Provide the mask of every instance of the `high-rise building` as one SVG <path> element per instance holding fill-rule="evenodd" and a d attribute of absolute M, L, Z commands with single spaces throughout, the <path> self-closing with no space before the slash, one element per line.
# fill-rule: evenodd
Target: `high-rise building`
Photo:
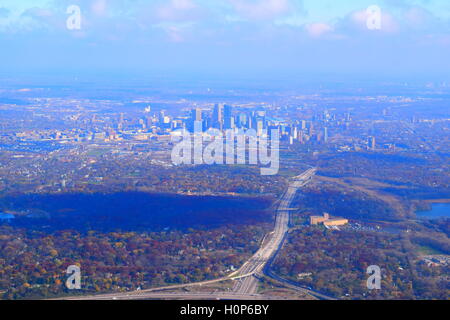
<path fill-rule="evenodd" d="M 117 128 L 119 131 L 122 130 L 123 130 L 124 124 L 124 113 L 120 113 L 120 115 L 118 123 Z"/>
<path fill-rule="evenodd" d="M 228 105 L 226 105 L 225 104 L 223 113 L 224 125 L 224 129 L 233 129 L 234 127 L 234 119 L 232 113 L 232 106 Z"/>
<path fill-rule="evenodd" d="M 196 121 L 202 121 L 202 110 L 200 108 L 196 108 L 196 109 L 191 110 L 191 120 Z"/>
<path fill-rule="evenodd" d="M 163 124 L 165 119 L 165 111 L 163 110 L 161 110 L 159 114 L 159 124 Z"/>
<path fill-rule="evenodd" d="M 351 121 L 351 115 L 348 111 L 348 113 L 345 113 L 345 120 L 348 121 L 346 122 Z"/>
<path fill-rule="evenodd" d="M 258 136 L 262 135 L 264 127 L 264 121 L 261 119 L 257 119 L 256 122 L 256 128 L 257 134 Z"/>
<path fill-rule="evenodd" d="M 303 131 L 299 131 L 298 138 L 299 143 L 303 144 L 304 140 L 303 133 Z"/>
<path fill-rule="evenodd" d="M 152 126 L 152 117 L 148 116 L 145 117 L 146 127 L 149 128 Z"/>
<path fill-rule="evenodd" d="M 224 109 L 224 105 L 222 104 L 216 104 L 214 108 L 213 113 L 212 125 L 213 127 L 218 129 L 223 130 L 223 125 Z"/>
<path fill-rule="evenodd" d="M 232 116 L 229 120 L 229 128 L 227 129 L 234 129 L 236 127 L 235 122 L 235 118 L 233 117 Z"/>
<path fill-rule="evenodd" d="M 145 118 L 141 118 L 140 120 L 139 118 L 139 123 L 142 129 L 144 130 L 148 127 L 147 126 Z"/>
<path fill-rule="evenodd" d="M 254 130 L 254 117 L 251 115 L 249 115 L 247 119 L 247 126 L 245 126 L 249 129 L 253 128 Z"/>
<path fill-rule="evenodd" d="M 201 128 L 202 132 L 204 130 L 203 125 L 204 125 L 203 120 L 203 116 L 201 108 L 191 109 L 191 114 L 190 121 L 188 121 L 187 126 L 190 131 L 193 132 L 195 128 L 195 123 L 197 122 L 201 124 Z"/>
<path fill-rule="evenodd" d="M 368 148 L 371 150 L 375 150 L 376 148 L 376 140 L 374 136 L 369 136 L 368 141 Z"/>
<path fill-rule="evenodd" d="M 298 129 L 297 127 L 293 127 L 291 134 L 291 136 L 294 138 L 292 139 L 297 139 L 298 137 Z"/>
<path fill-rule="evenodd" d="M 240 128 L 248 127 L 247 119 L 247 115 L 244 113 L 240 113 L 238 117 L 237 118 L 237 126 Z"/>
<path fill-rule="evenodd" d="M 183 122 L 178 120 L 172 120 L 170 124 L 170 128 L 171 130 L 175 130 L 179 128 L 182 128 Z"/>
<path fill-rule="evenodd" d="M 301 129 L 304 130 L 306 129 L 306 120 L 301 120 Z"/>
<path fill-rule="evenodd" d="M 328 141 L 328 128 L 326 127 L 324 127 L 323 132 L 323 139 L 324 143 L 327 143 Z"/>
<path fill-rule="evenodd" d="M 314 133 L 314 127 L 312 122 L 310 122 L 309 132 L 309 136 L 312 137 Z"/>

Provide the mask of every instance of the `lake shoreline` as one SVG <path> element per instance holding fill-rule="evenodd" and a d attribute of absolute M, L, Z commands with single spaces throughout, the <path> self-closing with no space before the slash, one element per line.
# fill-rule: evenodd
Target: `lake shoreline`
<path fill-rule="evenodd" d="M 427 201 L 427 203 L 431 204 L 431 210 L 424 210 L 416 211 L 415 213 L 418 219 L 446 219 L 450 218 L 450 201 L 444 202 Z"/>
<path fill-rule="evenodd" d="M 441 203 L 443 204 L 447 203 L 450 203 L 450 199 L 427 199 L 429 200 L 424 200 L 425 202 L 433 204 L 437 204 Z"/>

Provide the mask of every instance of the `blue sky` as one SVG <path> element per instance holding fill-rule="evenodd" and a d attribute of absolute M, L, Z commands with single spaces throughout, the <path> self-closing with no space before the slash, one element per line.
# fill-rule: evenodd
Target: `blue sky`
<path fill-rule="evenodd" d="M 370 76 L 398 75 L 428 77 L 450 73 L 450 0 L 214 0 L 0 0 L 0 66 L 2 71 L 19 72 L 24 71 L 81 72 L 98 72 L 107 70 L 116 72 L 201 73 L 250 75 L 283 73 L 314 74 L 356 74 Z M 75 31 L 66 29 L 67 10 L 68 5 L 79 5 L 82 15 L 82 30 Z M 381 30 L 369 30 L 366 25 L 367 15 L 366 10 L 371 4 L 381 7 Z"/>

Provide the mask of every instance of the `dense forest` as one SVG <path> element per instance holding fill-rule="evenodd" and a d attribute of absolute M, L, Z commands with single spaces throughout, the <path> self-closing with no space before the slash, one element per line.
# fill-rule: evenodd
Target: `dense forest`
<path fill-rule="evenodd" d="M 297 200 L 301 205 L 318 213 L 327 212 L 334 216 L 341 216 L 354 219 L 372 219 L 395 220 L 399 218 L 401 213 L 395 210 L 386 203 L 356 190 L 346 191 L 323 185 L 317 188 L 312 187 L 307 189 L 304 193 L 302 197 Z"/>
<path fill-rule="evenodd" d="M 258 225 L 226 226 L 209 230 L 199 230 L 160 232 L 116 232 L 104 233 L 93 231 L 82 233 L 73 230 L 59 231 L 50 234 L 39 231 L 33 231 L 5 226 L 0 226 L 0 292 L 4 299 L 46 298 L 64 295 L 71 295 L 106 292 L 120 292 L 166 285 L 192 282 L 217 278 L 231 272 L 232 268 L 240 266 L 259 246 L 259 242 L 270 227 L 267 223 Z M 65 285 L 67 277 L 66 270 L 69 265 L 80 265 L 82 276 L 82 290 L 68 290 Z"/>
<path fill-rule="evenodd" d="M 319 226 L 305 226 L 290 233 L 286 244 L 276 259 L 273 265 L 274 271 L 282 276 L 314 289 L 338 298 L 365 299 L 447 299 L 450 295 L 449 276 L 450 266 L 436 266 L 430 267 L 418 258 L 415 244 L 405 235 L 376 232 L 356 232 L 352 230 L 331 231 Z M 366 284 L 367 279 L 366 268 L 371 265 L 378 265 L 382 271 L 382 290 L 368 290 Z"/>

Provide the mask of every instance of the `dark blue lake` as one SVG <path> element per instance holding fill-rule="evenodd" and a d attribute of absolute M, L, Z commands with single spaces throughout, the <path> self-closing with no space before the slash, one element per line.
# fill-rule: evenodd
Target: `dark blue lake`
<path fill-rule="evenodd" d="M 0 220 L 10 220 L 15 218 L 14 215 L 6 213 L 0 212 Z"/>
<path fill-rule="evenodd" d="M 446 218 L 450 218 L 450 203 L 436 203 L 432 204 L 432 210 L 428 211 L 422 211 L 416 212 L 417 217 L 425 219 L 431 219 Z"/>

